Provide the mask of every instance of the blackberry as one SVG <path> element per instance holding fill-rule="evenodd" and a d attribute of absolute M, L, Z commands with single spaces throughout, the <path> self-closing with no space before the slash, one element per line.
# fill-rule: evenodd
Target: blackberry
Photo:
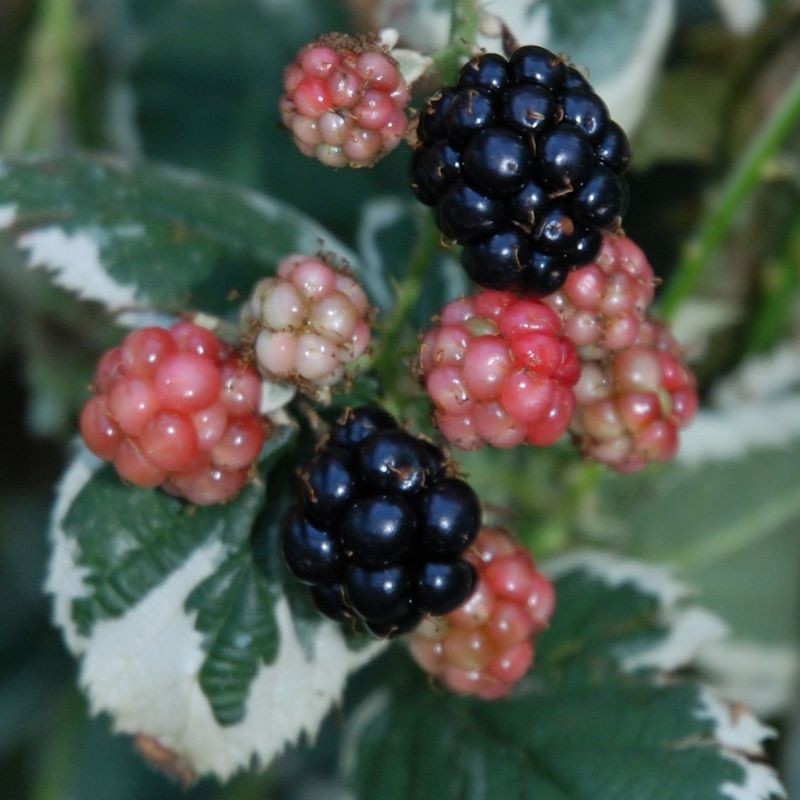
<path fill-rule="evenodd" d="M 592 261 L 599 251 L 604 231 L 618 229 L 627 205 L 627 185 L 622 175 L 631 157 L 628 139 L 583 74 L 556 54 L 538 46 L 522 46 L 507 59 L 493 52 L 475 57 L 462 68 L 456 86 L 444 88 L 432 96 L 421 113 L 418 125 L 418 144 L 412 160 L 411 186 L 419 201 L 434 207 L 437 224 L 445 236 L 463 246 L 462 264 L 471 279 L 483 287 L 542 297 L 561 288 L 570 270 Z"/>
<path fill-rule="evenodd" d="M 475 492 L 463 481 L 454 476 L 443 452 L 431 443 L 403 432 L 389 414 L 371 406 L 348 410 L 300 474 L 298 502 L 284 521 L 282 544 L 285 563 L 294 576 L 311 587 L 311 598 L 321 614 L 339 622 L 355 618 L 375 637 L 395 636 L 413 630 L 425 614 L 443 615 L 457 608 L 468 598 L 476 582 L 474 568 L 462 558 L 481 528 L 481 507 Z M 487 68 L 487 80 L 500 80 Z"/>

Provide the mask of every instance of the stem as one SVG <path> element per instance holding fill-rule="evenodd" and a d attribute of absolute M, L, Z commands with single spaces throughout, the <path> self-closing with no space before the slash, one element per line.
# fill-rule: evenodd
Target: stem
<path fill-rule="evenodd" d="M 433 57 L 434 65 L 445 83 L 450 83 L 454 80 L 461 65 L 461 61 L 472 56 L 480 20 L 479 2 L 475 0 L 452 0 L 450 40 L 448 46 L 441 50 Z"/>
<path fill-rule="evenodd" d="M 795 218 L 788 236 L 775 261 L 768 264 L 764 269 L 762 285 L 762 297 L 753 312 L 747 335 L 747 346 L 750 351 L 763 352 L 775 345 L 789 327 L 793 304 L 800 285 L 800 213 Z"/>
<path fill-rule="evenodd" d="M 422 290 L 424 275 L 440 245 L 440 235 L 430 215 L 421 217 L 415 246 L 406 275 L 398 287 L 396 304 L 387 321 L 382 338 L 380 353 L 373 359 L 372 368 L 379 377 L 388 395 L 394 390 L 401 359 L 401 341 L 412 312 Z M 454 80 L 464 58 L 468 58 L 472 55 L 480 21 L 479 0 L 452 0 L 450 39 L 448 45 L 433 56 L 434 66 L 446 84 Z"/>
<path fill-rule="evenodd" d="M 674 275 L 665 289 L 659 303 L 659 309 L 663 317 L 669 317 L 674 314 L 681 303 L 694 289 L 711 256 L 723 240 L 743 203 L 762 178 L 768 161 L 773 157 L 789 134 L 793 132 L 800 119 L 800 75 L 798 75 L 778 102 L 777 106 L 765 123 L 754 141 L 741 158 L 722 190 L 722 194 L 704 224 L 689 243 Z"/>
<path fill-rule="evenodd" d="M 76 112 L 80 68 L 79 19 L 75 0 L 43 0 L 35 26 L 30 36 L 19 77 L 0 131 L 0 151 L 11 153 L 38 151 L 52 151 L 65 146 L 65 135 Z"/>
<path fill-rule="evenodd" d="M 395 306 L 387 321 L 382 338 L 380 352 L 373 362 L 373 369 L 378 375 L 383 386 L 389 391 L 394 387 L 396 375 L 400 364 L 400 344 L 406 327 L 422 289 L 425 274 L 440 244 L 440 235 L 430 214 L 425 213 L 420 219 L 416 245 L 412 253 L 407 273 L 397 289 L 397 298 Z"/>

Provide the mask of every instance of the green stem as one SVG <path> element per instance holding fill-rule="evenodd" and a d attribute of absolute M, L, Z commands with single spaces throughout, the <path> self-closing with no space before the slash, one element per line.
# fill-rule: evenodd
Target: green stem
<path fill-rule="evenodd" d="M 455 78 L 463 60 L 472 57 L 480 19 L 479 2 L 475 0 L 452 0 L 450 40 L 448 46 L 441 50 L 433 57 L 435 69 L 440 75 L 445 83 L 451 83 Z"/>
<path fill-rule="evenodd" d="M 70 129 L 76 110 L 81 64 L 79 19 L 76 0 L 43 0 L 35 26 L 30 36 L 20 74 L 0 130 L 0 151 L 8 153 L 58 150 L 65 144 L 64 131 Z"/>
<path fill-rule="evenodd" d="M 796 214 L 786 241 L 775 259 L 765 266 L 761 283 L 761 297 L 752 315 L 752 322 L 748 325 L 747 338 L 748 351 L 764 352 L 776 344 L 789 328 L 793 305 L 800 286 L 800 214 Z"/>
<path fill-rule="evenodd" d="M 401 364 L 401 346 L 406 327 L 422 290 L 425 273 L 440 245 L 440 235 L 429 214 L 425 214 L 421 219 L 416 243 L 406 275 L 398 286 L 396 304 L 385 325 L 380 351 L 372 363 L 372 367 L 379 377 L 391 403 Z M 463 60 L 472 56 L 480 19 L 479 0 L 452 0 L 450 40 L 447 46 L 433 56 L 434 67 L 444 82 L 452 82 L 455 78 Z"/>
<path fill-rule="evenodd" d="M 765 168 L 789 134 L 793 132 L 800 121 L 800 73 L 781 98 L 771 116 L 767 119 L 757 137 L 741 158 L 723 188 L 720 198 L 700 229 L 689 243 L 684 256 L 659 301 L 659 309 L 662 316 L 669 317 L 674 314 L 681 303 L 694 289 L 711 256 L 723 240 L 745 200 L 764 175 Z"/>
<path fill-rule="evenodd" d="M 380 378 L 383 386 L 388 390 L 393 389 L 398 370 L 401 366 L 400 359 L 400 347 L 404 332 L 421 292 L 426 271 L 430 268 L 433 259 L 440 244 L 440 234 L 428 212 L 420 217 L 419 230 L 415 247 L 412 253 L 408 269 L 403 281 L 398 285 L 396 303 L 386 323 L 381 342 L 380 352 L 373 362 L 373 368 Z"/>

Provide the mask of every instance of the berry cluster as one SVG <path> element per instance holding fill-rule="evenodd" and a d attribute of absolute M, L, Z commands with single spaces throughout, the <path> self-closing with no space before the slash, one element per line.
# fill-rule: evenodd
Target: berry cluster
<path fill-rule="evenodd" d="M 263 279 L 256 286 L 243 316 L 257 334 L 255 341 L 256 362 L 261 371 L 267 378 L 317 386 L 333 385 L 342 378 L 346 366 L 362 355 L 369 345 L 371 334 L 366 319 L 371 313 L 367 297 L 359 285 L 349 274 L 334 268 L 317 256 L 291 255 L 282 260 L 277 269 L 277 277 Z"/>
<path fill-rule="evenodd" d="M 460 556 L 476 537 L 482 516 L 478 498 L 467 484 L 451 475 L 442 452 L 436 447 L 399 429 L 392 417 L 377 408 L 363 407 L 348 412 L 344 420 L 332 428 L 329 438 L 301 474 L 300 504 L 288 515 L 283 536 L 283 553 L 288 567 L 296 577 L 310 585 L 315 606 L 327 617 L 341 622 L 357 616 L 374 636 L 392 636 L 412 630 L 426 613 L 443 616 L 469 598 L 475 583 L 475 569 Z"/>
<path fill-rule="evenodd" d="M 452 302 L 442 310 L 440 324 L 425 335 L 420 352 L 420 368 L 428 392 L 435 406 L 435 421 L 442 434 L 460 449 L 475 449 L 486 443 L 497 447 L 512 447 L 525 442 L 539 446 L 552 445 L 567 429 L 576 403 L 572 389 L 579 377 L 580 367 L 573 343 L 564 335 L 558 315 L 540 301 L 519 299 L 506 292 L 484 291 L 474 296 Z"/>
<path fill-rule="evenodd" d="M 329 34 L 304 47 L 283 73 L 284 93 L 280 101 L 280 111 L 284 125 L 292 132 L 295 143 L 302 153 L 332 167 L 360 167 L 371 166 L 400 143 L 407 127 L 405 109 L 410 99 L 409 90 L 393 58 L 376 41 L 339 34 Z"/>
<path fill-rule="evenodd" d="M 469 276 L 481 286 L 544 297 L 561 286 L 571 268 L 592 261 L 601 246 L 601 231 L 618 226 L 628 201 L 627 185 L 622 176 L 631 155 L 625 132 L 609 118 L 608 110 L 583 76 L 559 56 L 541 47 L 525 46 L 516 50 L 508 60 L 493 52 L 476 57 L 462 68 L 457 85 L 443 89 L 428 100 L 418 123 L 419 144 L 412 161 L 412 188 L 420 201 L 436 207 L 436 222 L 445 236 L 465 246 L 461 260 Z"/>
<path fill-rule="evenodd" d="M 641 323 L 638 339 L 634 345 L 612 354 L 604 361 L 590 361 L 583 364 L 580 380 L 575 388 L 577 408 L 571 428 L 581 451 L 592 459 L 606 464 L 621 472 L 635 472 L 653 461 L 669 461 L 678 448 L 678 430 L 686 426 L 694 416 L 698 405 L 694 375 L 680 360 L 680 349 L 666 327 L 653 321 Z"/>
<path fill-rule="evenodd" d="M 655 287 L 655 278 L 652 268 L 640 248 L 630 239 L 624 236 L 606 234 L 600 252 L 593 263 L 570 273 L 562 289 L 546 298 L 545 302 L 561 315 L 565 333 L 575 344 L 583 360 L 604 358 L 609 352 L 617 352 L 633 345 L 639 335 L 640 327 L 653 300 Z"/>
<path fill-rule="evenodd" d="M 242 366 L 234 353 L 209 330 L 183 321 L 168 330 L 155 327 L 140 329 L 128 335 L 121 345 L 106 352 L 97 366 L 93 387 L 94 395 L 84 406 L 80 420 L 80 430 L 87 447 L 100 458 L 112 462 L 121 478 L 135 485 L 145 487 L 161 486 L 167 491 L 202 506 L 228 500 L 241 489 L 265 439 L 258 413 L 262 382 L 253 368 Z"/>
<path fill-rule="evenodd" d="M 530 668 L 534 655 L 532 638 L 547 627 L 555 605 L 554 587 L 536 568 L 528 552 L 515 544 L 504 531 L 483 528 L 466 557 L 476 567 L 478 574 L 477 586 L 469 600 L 441 620 L 425 620 L 408 640 L 411 654 L 422 669 L 441 680 L 445 687 L 458 694 L 475 695 L 488 701 L 506 696 Z"/>

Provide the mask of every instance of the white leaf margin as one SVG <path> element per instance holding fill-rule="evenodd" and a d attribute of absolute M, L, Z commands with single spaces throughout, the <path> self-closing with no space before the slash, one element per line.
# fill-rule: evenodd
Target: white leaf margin
<path fill-rule="evenodd" d="M 89 636 L 80 635 L 71 617 L 72 602 L 88 593 L 87 570 L 77 564 L 75 542 L 63 530 L 64 519 L 76 496 L 101 464 L 81 446 L 59 484 L 50 526 L 51 556 L 44 588 L 53 602 L 53 619 L 71 653 L 80 659 L 79 682 L 88 697 L 92 714 L 109 713 L 115 732 L 152 738 L 189 766 L 196 777 L 211 775 L 224 780 L 254 764 L 265 768 L 284 748 L 304 735 L 313 740 L 329 708 L 341 698 L 348 675 L 379 654 L 386 644 L 376 643 L 358 651 L 349 650 L 337 624 L 323 621 L 317 628 L 313 660 L 308 660 L 294 629 L 287 601 L 281 597 L 275 609 L 281 640 L 279 655 L 274 663 L 261 666 L 251 686 L 243 721 L 231 726 L 219 726 L 199 685 L 199 673 L 205 657 L 201 635 L 194 627 L 195 614 L 185 612 L 185 601 L 192 590 L 218 568 L 227 553 L 217 541 L 197 548 L 185 562 L 120 618 L 97 621 Z"/>
<path fill-rule="evenodd" d="M 771 642 L 737 638 L 718 642 L 702 648 L 697 664 L 702 672 L 715 687 L 721 696 L 734 702 L 744 700 L 751 709 L 762 717 L 771 718 L 786 714 L 792 709 L 800 679 L 800 654 L 794 642 Z"/>
<path fill-rule="evenodd" d="M 542 563 L 542 571 L 553 579 L 575 571 L 581 571 L 613 587 L 630 584 L 643 593 L 654 597 L 659 603 L 661 620 L 667 629 L 667 635 L 650 647 L 633 652 L 619 651 L 618 656 L 622 667 L 629 672 L 646 666 L 666 674 L 696 663 L 705 648 L 719 643 L 727 632 L 727 625 L 712 613 L 695 605 L 687 605 L 693 594 L 686 585 L 674 578 L 669 569 L 624 558 L 607 552 L 587 549 L 574 551 Z M 719 797 L 731 800 L 769 800 L 774 797 L 785 798 L 786 792 L 774 770 L 767 765 L 751 759 L 762 757 L 764 740 L 775 736 L 775 731 L 762 723 L 741 704 L 723 701 L 713 689 L 703 686 L 700 691 L 695 713 L 696 719 L 713 721 L 714 739 L 721 756 L 737 764 L 743 771 L 743 782 L 726 781 L 719 786 Z"/>
<path fill-rule="evenodd" d="M 121 283 L 112 276 L 103 261 L 103 251 L 113 239 L 141 236 L 144 232 L 140 226 L 130 225 L 105 228 L 89 225 L 69 231 L 58 225 L 49 225 L 23 231 L 15 239 L 15 247 L 26 255 L 26 269 L 47 271 L 55 285 L 73 294 L 82 300 L 99 302 L 109 313 L 127 312 L 118 318 L 121 324 L 134 327 L 146 324 L 143 320 L 152 318 L 152 311 L 135 309 L 149 301 L 134 284 Z M 299 233 L 290 252 L 315 253 L 321 249 L 333 251 L 354 270 L 358 271 L 358 259 L 351 250 L 313 219 L 291 206 L 261 193 L 231 186 L 193 171 L 171 167 L 155 167 L 156 171 L 164 178 L 202 193 L 210 187 L 227 190 L 268 223 L 280 219 L 291 220 Z M 17 204 L 2 204 L 0 208 L 0 232 L 12 230 L 19 218 L 19 209 Z M 119 159 L 104 156 L 103 163 L 126 170 L 130 166 Z M 24 163 L 31 166 L 46 160 L 35 156 L 14 159 L 14 163 Z M 8 162 L 0 158 L 0 176 L 6 172 Z"/>

